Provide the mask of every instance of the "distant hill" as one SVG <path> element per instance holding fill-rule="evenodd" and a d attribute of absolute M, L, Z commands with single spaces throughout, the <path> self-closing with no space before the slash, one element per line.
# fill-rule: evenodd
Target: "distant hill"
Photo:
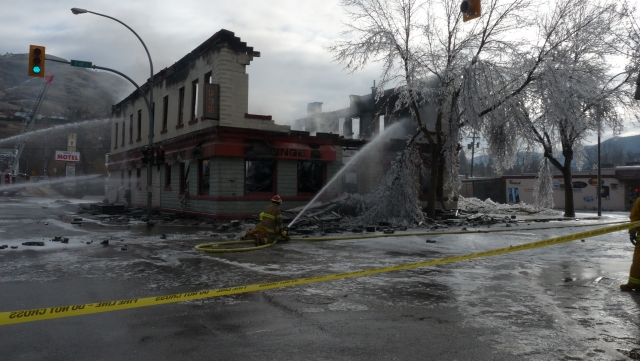
<path fill-rule="evenodd" d="M 39 114 L 49 117 L 62 117 L 72 120 L 91 119 L 109 117 L 111 113 L 111 106 L 132 91 L 133 87 L 125 80 L 114 74 L 75 67 L 64 64 L 47 61 L 45 67 L 47 73 L 54 73 L 54 80 L 49 88 Z M 29 77 L 27 73 L 28 59 L 26 54 L 5 54 L 0 57 L 0 118 L 9 119 L 18 111 L 30 111 L 44 83 L 42 78 Z M 48 59 L 56 56 L 47 55 Z M 1 138 L 7 134 L 0 134 Z"/>
<path fill-rule="evenodd" d="M 85 121 L 88 120 L 109 118 L 111 114 L 111 106 L 131 92 L 133 87 L 129 82 L 114 74 L 76 67 L 47 60 L 45 67 L 46 73 L 54 73 L 54 79 L 48 90 L 39 113 L 43 118 L 37 119 L 32 130 L 51 129 L 44 132 L 34 133 L 28 138 L 26 146 L 20 158 L 20 172 L 42 176 L 46 167 L 51 176 L 64 176 L 64 166 L 52 161 L 55 150 L 66 150 L 68 133 L 76 133 L 78 137 L 77 142 L 82 161 L 77 166 L 77 174 L 107 174 L 104 165 L 104 154 L 109 151 L 111 134 L 109 121 Z M 44 79 L 27 76 L 28 54 L 7 54 L 0 57 L 0 149 L 12 149 L 17 140 L 14 136 L 20 133 L 23 128 L 21 116 L 16 116 L 17 112 L 30 112 L 37 97 L 40 93 L 44 84 Z M 4 158 L 0 163 L 0 172 L 9 165 Z M 82 123 L 79 125 L 64 125 L 68 123 Z"/>
<path fill-rule="evenodd" d="M 640 135 L 633 135 L 635 136 L 619 137 L 611 138 L 601 142 L 601 154 L 603 148 L 620 148 L 626 152 L 628 151 L 636 153 L 640 153 Z M 585 146 L 585 150 L 592 150 L 597 151 L 597 144 Z"/>
<path fill-rule="evenodd" d="M 601 164 L 612 164 L 616 166 L 620 166 L 624 165 L 628 162 L 640 162 L 640 135 L 610 138 L 601 142 Z M 582 169 L 589 169 L 595 164 L 597 164 L 597 144 L 585 146 L 585 163 Z M 473 163 L 478 164 L 482 163 L 487 164 L 489 161 L 489 155 L 476 155 Z M 526 152 L 519 152 L 517 156 L 516 164 L 524 164 L 527 160 Z M 471 158 L 470 151 L 465 150 L 465 155 L 470 163 Z M 535 157 L 541 158 L 543 152 L 535 153 Z M 562 162 L 564 158 L 561 156 L 557 159 Z M 575 166 L 575 160 L 571 163 Z"/>

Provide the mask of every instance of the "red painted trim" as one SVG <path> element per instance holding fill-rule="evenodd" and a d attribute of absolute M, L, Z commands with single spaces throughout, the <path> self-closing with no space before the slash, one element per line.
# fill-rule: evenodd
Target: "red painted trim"
<path fill-rule="evenodd" d="M 246 218 L 254 218 L 258 215 L 254 213 L 244 214 L 212 214 L 197 212 L 188 211 L 184 212 L 178 209 L 160 208 L 153 208 L 163 212 L 182 213 L 200 217 L 205 218 L 215 219 L 236 220 L 242 220 Z M 142 206 L 136 206 L 136 208 L 145 208 Z"/>
<path fill-rule="evenodd" d="M 251 119 L 268 120 L 272 120 L 272 116 L 270 115 L 260 115 L 245 113 L 245 118 Z"/>
<path fill-rule="evenodd" d="M 159 133 L 162 134 L 166 134 L 168 131 L 168 129 L 164 128 L 166 129 L 164 129 Z"/>
<path fill-rule="evenodd" d="M 246 202 L 261 201 L 269 202 L 273 196 L 273 193 L 264 192 L 264 194 L 254 193 L 250 195 L 238 196 L 222 196 L 200 195 L 189 195 L 187 199 L 191 200 L 217 201 L 224 202 Z M 311 195 L 309 196 L 299 196 L 291 197 L 293 196 L 283 197 L 283 202 L 307 202 L 312 200 L 316 195 Z M 184 194 L 180 195 L 183 196 Z"/>
<path fill-rule="evenodd" d="M 198 117 L 194 118 L 188 122 L 189 125 L 196 124 L 198 122 L 198 118 L 196 118 Z"/>
<path fill-rule="evenodd" d="M 181 124 L 177 124 L 175 128 L 175 129 L 179 129 L 184 127 L 184 123 L 179 123 Z"/>
<path fill-rule="evenodd" d="M 164 191 L 172 191 L 172 187 L 170 186 L 165 186 L 164 189 Z"/>
<path fill-rule="evenodd" d="M 136 142 L 141 142 L 142 139 L 141 138 L 137 138 Z"/>

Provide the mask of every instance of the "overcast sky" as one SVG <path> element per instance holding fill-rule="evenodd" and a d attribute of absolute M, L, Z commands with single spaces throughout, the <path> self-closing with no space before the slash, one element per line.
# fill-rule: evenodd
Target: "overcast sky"
<path fill-rule="evenodd" d="M 231 1 L 209 0 L 115 0 L 109 1 L 87 0 L 0 0 L 0 53 L 26 53 L 30 44 L 45 46 L 48 54 L 70 59 L 90 61 L 97 65 L 116 69 L 128 75 L 141 85 L 149 75 L 149 64 L 142 45 L 128 29 L 112 20 L 91 14 L 73 15 L 70 9 L 76 7 L 115 17 L 133 28 L 147 44 L 154 63 L 154 73 L 171 65 L 221 29 L 231 30 L 245 42 L 261 53 L 247 68 L 249 75 L 249 113 L 272 115 L 277 123 L 288 124 L 295 119 L 305 116 L 307 103 L 318 101 L 324 103 L 323 110 L 328 111 L 349 107 L 349 94 L 367 95 L 380 69 L 375 63 L 363 71 L 351 74 L 343 70 L 341 65 L 331 61 L 333 56 L 324 48 L 341 37 L 345 15 L 337 0 L 235 0 Z M 630 124 L 624 134 L 640 134 L 640 129 Z"/>
<path fill-rule="evenodd" d="M 336 0 L 272 0 L 268 1 L 246 0 L 221 1 L 217 0 L 155 0 L 74 1 L 60 0 L 0 0 L 2 7 L 0 14 L 0 53 L 26 53 L 30 44 L 46 46 L 46 53 L 68 59 L 84 60 L 121 71 L 141 85 L 149 76 L 149 65 L 146 54 L 138 39 L 125 27 L 112 20 L 91 14 L 72 15 L 70 8 L 78 7 L 117 18 L 135 30 L 147 45 L 154 64 L 154 73 L 171 65 L 221 29 L 231 30 L 245 42 L 261 53 L 247 68 L 249 75 L 249 113 L 272 115 L 278 123 L 289 123 L 293 120 L 305 116 L 307 103 L 316 101 L 324 102 L 323 110 L 335 110 L 349 106 L 349 94 L 368 94 L 377 74 L 376 67 L 354 74 L 342 70 L 342 66 L 334 62 L 325 47 L 340 37 L 344 13 Z"/>

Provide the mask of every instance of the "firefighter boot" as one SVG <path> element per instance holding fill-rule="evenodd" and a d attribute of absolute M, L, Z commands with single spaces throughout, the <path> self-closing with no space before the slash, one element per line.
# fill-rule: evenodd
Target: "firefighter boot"
<path fill-rule="evenodd" d="M 621 291 L 629 292 L 632 291 L 636 291 L 640 290 L 640 284 L 637 284 L 629 282 L 629 283 L 621 285 L 620 286 Z"/>

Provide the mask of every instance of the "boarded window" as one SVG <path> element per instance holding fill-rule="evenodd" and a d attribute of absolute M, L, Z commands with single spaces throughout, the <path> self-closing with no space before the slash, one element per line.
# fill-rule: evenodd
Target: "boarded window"
<path fill-rule="evenodd" d="M 121 145 L 124 146 L 125 144 L 125 122 L 123 119 L 122 126 L 122 140 Z"/>
<path fill-rule="evenodd" d="M 197 116 L 198 96 L 198 81 L 197 79 L 192 82 L 192 91 L 191 112 L 191 119 L 195 119 Z"/>
<path fill-rule="evenodd" d="M 165 165 L 165 187 L 170 187 L 171 185 L 171 166 L 166 164 Z"/>
<path fill-rule="evenodd" d="M 185 193 L 186 185 L 185 165 L 185 163 L 180 163 L 179 170 L 179 178 L 180 176 L 179 183 L 179 191 L 181 194 Z"/>
<path fill-rule="evenodd" d="M 169 102 L 168 95 L 163 98 L 163 111 L 162 126 L 162 130 L 166 130 L 167 129 L 168 117 L 168 106 Z"/>
<path fill-rule="evenodd" d="M 275 161 L 271 160 L 245 160 L 245 188 L 246 192 L 268 192 L 273 193 L 274 191 Z"/>
<path fill-rule="evenodd" d="M 133 143 L 133 114 L 130 115 L 129 124 L 129 143 Z"/>
<path fill-rule="evenodd" d="M 198 180 L 199 178 L 198 189 L 200 194 L 208 194 L 210 186 L 210 160 L 204 159 L 199 161 L 198 168 L 199 175 Z"/>
<path fill-rule="evenodd" d="M 136 168 L 136 185 L 137 189 L 141 189 L 141 168 Z"/>
<path fill-rule="evenodd" d="M 138 134 L 137 140 L 141 140 L 143 138 L 141 138 L 142 120 L 142 110 L 138 110 L 137 124 L 137 128 Z"/>
<path fill-rule="evenodd" d="M 118 144 L 117 138 L 118 140 L 119 124 L 117 123 L 115 123 L 115 135 L 113 139 L 115 140 L 115 144 L 114 148 L 118 148 Z"/>
<path fill-rule="evenodd" d="M 178 117 L 178 125 L 179 125 L 183 124 L 184 118 L 183 119 L 185 100 L 185 89 L 186 88 L 182 87 L 179 90 L 179 96 Z"/>
<path fill-rule="evenodd" d="M 316 194 L 323 188 L 326 171 L 326 165 L 324 162 L 314 161 L 298 161 L 298 169 L 297 173 L 298 177 L 298 193 Z"/>

